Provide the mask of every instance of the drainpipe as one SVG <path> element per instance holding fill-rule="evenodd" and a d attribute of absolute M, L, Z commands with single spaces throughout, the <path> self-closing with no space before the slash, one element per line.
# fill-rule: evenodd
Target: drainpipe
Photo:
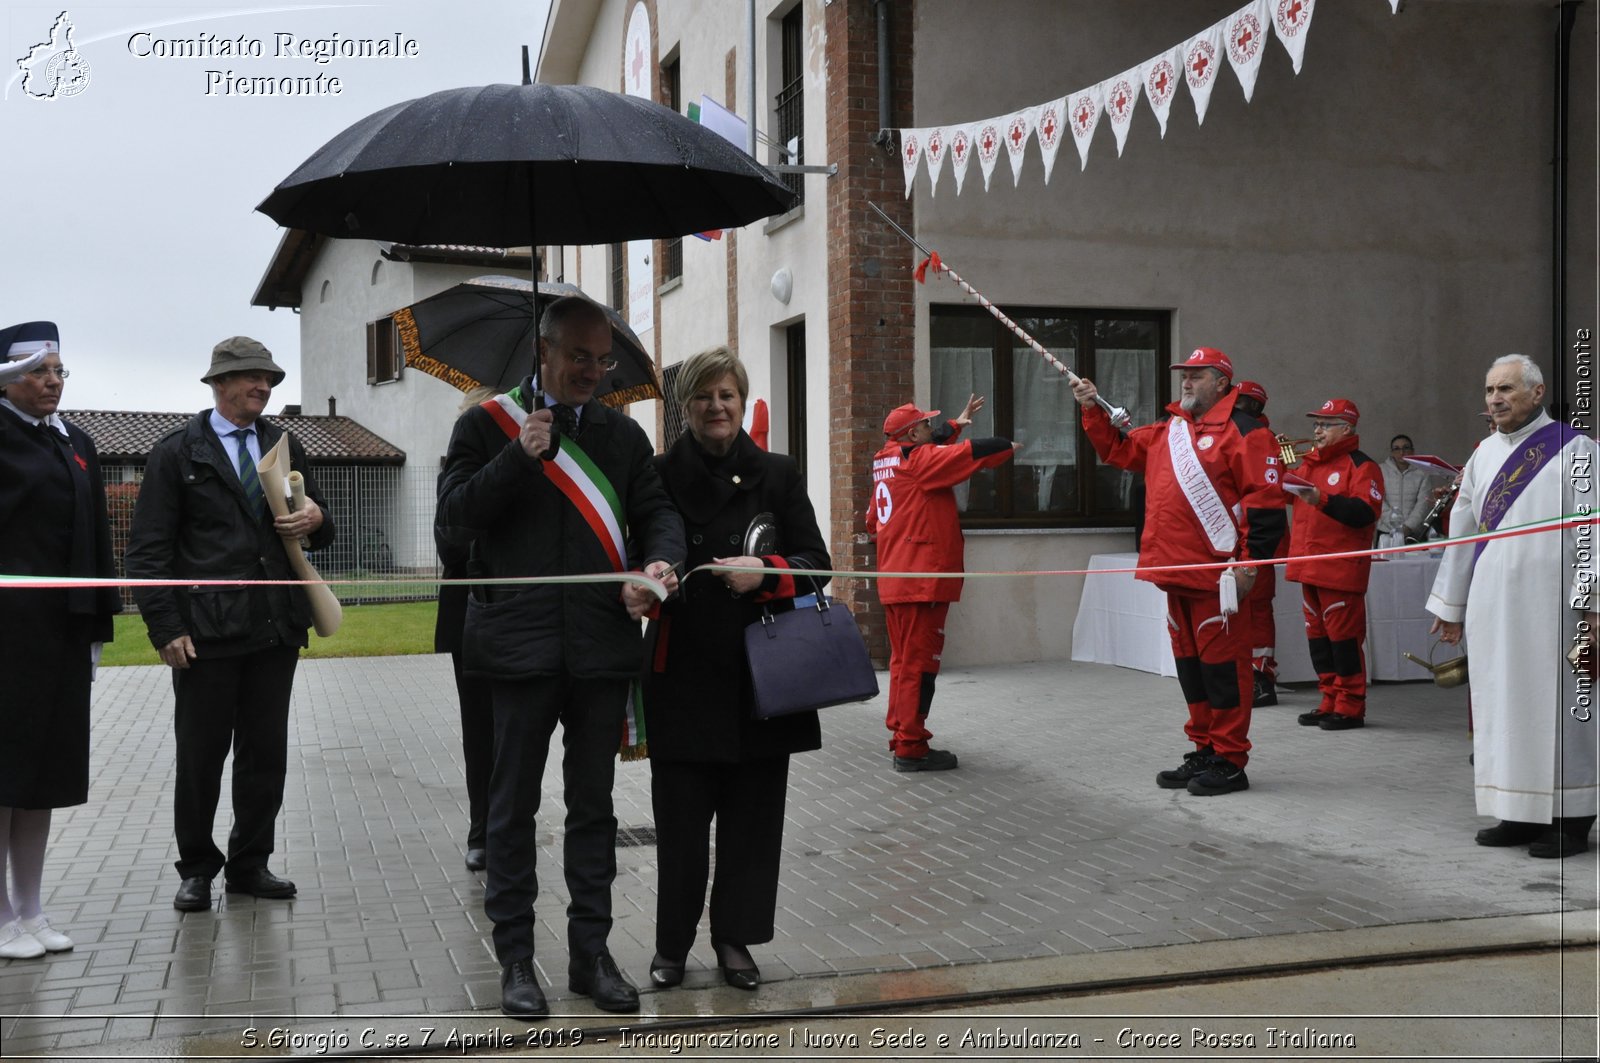
<path fill-rule="evenodd" d="M 755 0 L 747 0 L 747 32 L 746 47 L 749 68 L 748 89 L 748 106 L 749 122 L 747 130 L 747 150 L 752 159 L 758 159 L 757 151 L 758 99 L 757 85 L 756 24 Z M 785 156 L 779 161 L 788 161 Z"/>
<path fill-rule="evenodd" d="M 1570 107 L 1570 48 L 1573 26 L 1580 0 L 1562 0 L 1559 7 L 1556 31 L 1554 138 L 1552 221 L 1553 286 L 1552 295 L 1552 343 L 1551 415 L 1558 421 L 1568 421 L 1568 338 L 1566 334 L 1567 297 L 1567 228 L 1568 142 Z"/>
<path fill-rule="evenodd" d="M 878 73 L 879 129 L 873 140 L 874 144 L 886 148 L 893 148 L 891 131 L 892 75 L 890 52 L 891 27 L 890 22 L 889 0 L 872 0 L 876 19 Z"/>

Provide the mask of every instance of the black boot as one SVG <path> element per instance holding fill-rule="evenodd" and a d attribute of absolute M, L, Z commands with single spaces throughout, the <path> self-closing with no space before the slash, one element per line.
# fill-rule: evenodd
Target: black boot
<path fill-rule="evenodd" d="M 1588 850 L 1587 837 L 1595 817 L 1569 817 L 1556 819 L 1529 848 L 1529 856 L 1544 859 L 1558 859 L 1583 853 Z"/>

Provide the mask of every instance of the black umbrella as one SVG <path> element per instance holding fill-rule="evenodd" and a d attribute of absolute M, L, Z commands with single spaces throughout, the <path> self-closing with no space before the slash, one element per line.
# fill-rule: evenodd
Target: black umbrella
<path fill-rule="evenodd" d="M 528 375 L 533 363 L 535 322 L 547 305 L 564 296 L 584 296 L 580 289 L 568 284 L 543 282 L 537 286 L 537 297 L 528 279 L 486 275 L 460 284 L 392 313 L 402 342 L 407 366 L 432 375 L 465 392 L 482 385 L 506 392 Z M 614 336 L 610 353 L 620 364 L 605 377 L 595 396 L 611 407 L 663 397 L 652 359 L 625 320 L 613 309 L 603 306 Z"/>
<path fill-rule="evenodd" d="M 718 134 L 655 102 L 585 86 L 526 84 L 451 89 L 389 107 L 355 123 L 315 152 L 256 208 L 284 226 L 335 236 L 423 244 L 460 244 L 501 247 L 547 244 L 591 244 L 679 236 L 711 229 L 738 227 L 793 207 L 796 198 L 776 177 Z"/>

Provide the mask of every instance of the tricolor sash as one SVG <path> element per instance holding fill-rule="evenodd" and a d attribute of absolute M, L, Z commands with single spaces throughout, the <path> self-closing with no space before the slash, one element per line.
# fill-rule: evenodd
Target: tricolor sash
<path fill-rule="evenodd" d="M 605 551 L 614 571 L 627 571 L 626 547 L 622 531 L 624 515 L 615 489 L 603 472 L 572 438 L 561 436 L 554 459 L 545 461 L 542 466 L 548 478 L 578 511 Z M 648 755 L 642 692 L 637 682 L 630 682 L 619 755 L 623 761 L 639 760 Z M 481 406 L 511 440 L 517 439 L 529 413 L 522 409 L 519 388 L 482 402 Z"/>
<path fill-rule="evenodd" d="M 559 439 L 556 457 L 545 463 L 545 470 L 551 481 L 580 513 L 606 553 L 614 571 L 627 571 L 626 549 L 622 529 L 624 517 L 616 491 L 603 472 L 573 439 L 564 436 Z M 509 438 L 516 439 L 528 416 L 512 393 L 495 396 L 482 404 Z"/>
<path fill-rule="evenodd" d="M 1564 423 L 1553 421 L 1533 433 L 1507 457 L 1490 482 L 1480 514 L 1477 530 L 1481 533 L 1497 530 L 1511 507 L 1538 474 L 1578 433 Z M 1474 566 L 1489 540 L 1474 543 L 1473 562 Z"/>
<path fill-rule="evenodd" d="M 1170 419 L 1167 435 L 1169 454 L 1176 480 L 1214 549 L 1219 555 L 1232 556 L 1238 542 L 1238 526 L 1231 511 L 1218 494 L 1195 451 L 1190 422 L 1175 415 Z"/>

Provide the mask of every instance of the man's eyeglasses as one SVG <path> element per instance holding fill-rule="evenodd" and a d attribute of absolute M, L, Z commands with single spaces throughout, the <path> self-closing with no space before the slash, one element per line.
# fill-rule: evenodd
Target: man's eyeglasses
<path fill-rule="evenodd" d="M 567 357 L 573 365 L 581 370 L 586 370 L 596 366 L 608 372 L 617 368 L 619 362 L 616 357 L 609 355 L 597 357 L 585 354 L 574 354 L 568 353 Z"/>
<path fill-rule="evenodd" d="M 1327 430 L 1336 428 L 1347 427 L 1347 422 L 1341 421 L 1334 421 L 1321 420 L 1313 422 L 1313 430 Z"/>
<path fill-rule="evenodd" d="M 49 375 L 54 374 L 58 379 L 65 380 L 70 376 L 70 370 L 64 367 L 58 366 L 56 367 L 41 367 L 29 371 L 26 375 L 37 380 L 43 380 Z"/>

